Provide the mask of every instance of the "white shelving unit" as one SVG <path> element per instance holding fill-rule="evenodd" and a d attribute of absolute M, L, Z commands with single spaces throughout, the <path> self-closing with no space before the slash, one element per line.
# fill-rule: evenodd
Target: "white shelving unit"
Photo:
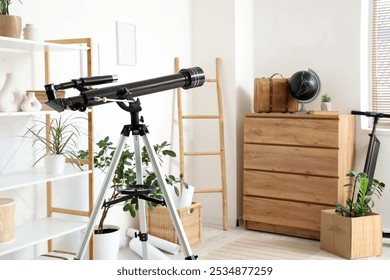
<path fill-rule="evenodd" d="M 58 175 L 45 173 L 44 168 L 32 168 L 20 171 L 0 174 L 0 197 L 2 192 L 14 190 L 19 188 L 32 187 L 39 185 L 46 184 L 47 200 L 47 217 L 16 226 L 15 231 L 15 239 L 9 242 L 0 244 L 0 256 L 2 256 L 33 245 L 48 241 L 48 250 L 52 249 L 51 239 L 82 230 L 86 226 L 87 222 L 73 221 L 67 217 L 63 218 L 52 217 L 53 213 L 67 214 L 88 217 L 92 210 L 93 200 L 93 158 L 88 160 L 88 170 L 83 171 L 75 170 L 71 171 L 67 170 L 62 174 Z M 9 38 L 0 36 L 0 53 L 37 52 L 44 54 L 45 72 L 45 79 L 48 83 L 50 69 L 49 62 L 49 53 L 53 51 L 57 52 L 70 51 L 88 51 L 88 56 L 89 70 L 88 75 L 91 75 L 91 43 L 90 39 L 69 39 L 58 42 L 42 42 Z M 88 176 L 89 206 L 87 211 L 72 209 L 57 208 L 52 206 L 52 183 L 56 181 L 69 179 L 78 176 Z M 38 112 L 0 112 L 0 118 L 5 117 L 37 116 L 46 115 L 46 120 L 50 120 L 53 114 L 59 114 L 54 111 L 40 111 Z M 88 113 L 88 147 L 93 155 L 93 136 L 92 138 L 93 115 L 91 109 Z M 90 250 L 90 257 L 93 256 L 93 251 Z M 79 46 L 78 42 L 84 44 Z"/>

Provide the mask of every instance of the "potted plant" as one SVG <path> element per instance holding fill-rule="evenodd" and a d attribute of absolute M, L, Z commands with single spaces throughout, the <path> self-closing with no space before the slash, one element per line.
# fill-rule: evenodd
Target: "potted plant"
<path fill-rule="evenodd" d="M 321 249 L 329 251 L 345 258 L 352 259 L 372 256 L 381 255 L 382 251 L 382 229 L 381 216 L 371 211 L 374 204 L 374 197 L 380 198 L 385 188 L 385 184 L 375 179 L 370 180 L 364 172 L 359 173 L 351 171 L 346 175 L 353 181 L 345 186 L 352 188 L 352 197 L 347 199 L 344 205 L 340 203 L 336 202 L 336 210 L 323 210 L 321 214 Z"/>
<path fill-rule="evenodd" d="M 12 4 L 12 0 L 0 0 L 0 36 L 3 36 L 15 38 L 20 38 L 22 30 L 22 18 L 19 16 L 10 15 L 9 12 L 9 6 Z M 19 0 L 17 0 L 21 3 L 23 3 Z"/>
<path fill-rule="evenodd" d="M 331 98 L 328 94 L 324 94 L 323 96 L 322 94 L 321 103 L 321 110 L 326 111 L 331 111 L 332 109 L 331 102 Z"/>
<path fill-rule="evenodd" d="M 27 137 L 32 139 L 32 145 L 37 147 L 37 153 L 43 154 L 35 161 L 34 165 L 41 160 L 44 159 L 47 173 L 59 174 L 63 173 L 66 159 L 69 159 L 71 164 L 78 166 L 81 170 L 81 165 L 79 161 L 78 152 L 78 145 L 80 142 L 82 132 L 76 120 L 82 117 L 75 117 L 72 115 L 67 116 L 61 115 L 57 118 L 52 118 L 49 124 L 44 121 L 38 120 L 36 124 L 29 128 L 27 130 L 23 137 Z"/>
<path fill-rule="evenodd" d="M 112 201 L 120 196 L 120 194 L 117 190 L 119 186 L 126 185 L 136 185 L 136 174 L 135 155 L 133 151 L 130 151 L 129 146 L 126 144 L 118 163 L 112 182 L 112 186 L 110 194 L 106 200 L 106 202 Z M 116 148 L 108 137 L 108 136 L 96 143 L 98 149 L 95 149 L 94 160 L 94 164 L 95 168 L 101 170 L 104 174 L 111 164 L 114 153 Z M 162 200 L 163 196 L 154 171 L 149 169 L 150 165 L 150 159 L 145 147 L 143 147 L 141 151 L 141 156 L 143 171 L 144 185 L 155 186 L 155 190 L 150 196 Z M 108 233 L 116 232 L 120 229 L 116 226 L 109 226 L 104 223 L 106 219 L 109 211 L 113 205 L 103 206 L 102 214 L 95 232 L 95 244 L 99 243 L 96 237 L 101 238 L 97 235 L 105 235 Z M 163 143 L 154 145 L 154 148 L 161 163 L 163 162 L 163 156 L 173 157 L 177 156 L 175 152 L 166 148 L 170 145 L 165 141 Z M 134 197 L 123 205 L 123 210 L 130 213 L 129 214 L 134 218 L 138 209 L 138 198 Z M 182 181 L 182 176 L 178 178 L 172 175 L 168 175 L 165 179 L 168 184 L 173 186 Z M 79 153 L 79 159 L 88 159 L 88 150 L 81 150 Z M 150 207 L 156 206 L 156 204 L 147 202 Z M 176 194 L 178 195 L 178 189 L 175 187 Z M 99 257 L 95 249 L 95 256 Z M 118 245 L 114 245 L 116 249 L 119 244 L 119 240 Z"/>

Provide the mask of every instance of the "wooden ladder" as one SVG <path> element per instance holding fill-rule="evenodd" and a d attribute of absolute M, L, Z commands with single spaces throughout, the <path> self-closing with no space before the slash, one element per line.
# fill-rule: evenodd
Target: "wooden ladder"
<path fill-rule="evenodd" d="M 221 62 L 220 58 L 216 58 L 216 79 L 206 79 L 204 83 L 215 83 L 216 87 L 218 106 L 218 115 L 183 115 L 182 108 L 182 95 L 181 88 L 177 89 L 178 116 L 179 132 L 180 158 L 180 173 L 184 175 L 185 173 L 184 160 L 186 156 L 220 156 L 221 180 L 221 188 L 211 189 L 195 189 L 195 193 L 221 193 L 222 197 L 223 230 L 228 230 L 227 194 L 226 177 L 225 151 L 224 136 L 224 127 L 222 101 L 222 90 L 220 72 L 220 66 Z M 184 138 L 183 119 L 214 119 L 219 121 L 219 133 L 220 147 L 219 151 L 191 152 L 184 152 Z M 176 74 L 180 70 L 179 63 L 179 58 L 176 57 L 174 61 L 175 65 L 175 70 Z"/>

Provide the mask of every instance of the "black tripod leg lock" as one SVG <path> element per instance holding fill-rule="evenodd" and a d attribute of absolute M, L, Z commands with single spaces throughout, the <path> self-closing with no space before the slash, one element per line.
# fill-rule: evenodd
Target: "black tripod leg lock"
<path fill-rule="evenodd" d="M 135 233 L 135 238 L 139 238 L 141 240 L 139 241 L 146 242 L 148 239 L 148 233 L 144 233 L 138 232 L 139 233 Z"/>
<path fill-rule="evenodd" d="M 193 255 L 191 256 L 185 257 L 185 260 L 197 260 L 198 258 L 198 256 L 197 255 Z"/>

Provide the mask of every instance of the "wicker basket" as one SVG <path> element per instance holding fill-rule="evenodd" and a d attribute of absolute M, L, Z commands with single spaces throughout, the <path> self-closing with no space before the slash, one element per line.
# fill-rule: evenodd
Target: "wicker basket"
<path fill-rule="evenodd" d="M 179 239 L 177 235 L 174 227 L 171 220 L 167 207 L 157 206 L 158 207 L 151 208 L 147 207 L 147 223 L 148 233 L 152 235 L 166 240 L 174 243 L 179 244 Z M 200 202 L 193 202 L 191 206 L 184 208 L 177 209 L 178 214 L 184 228 L 185 233 L 187 238 L 190 245 L 195 245 L 201 243 L 202 233 L 202 208 Z"/>

